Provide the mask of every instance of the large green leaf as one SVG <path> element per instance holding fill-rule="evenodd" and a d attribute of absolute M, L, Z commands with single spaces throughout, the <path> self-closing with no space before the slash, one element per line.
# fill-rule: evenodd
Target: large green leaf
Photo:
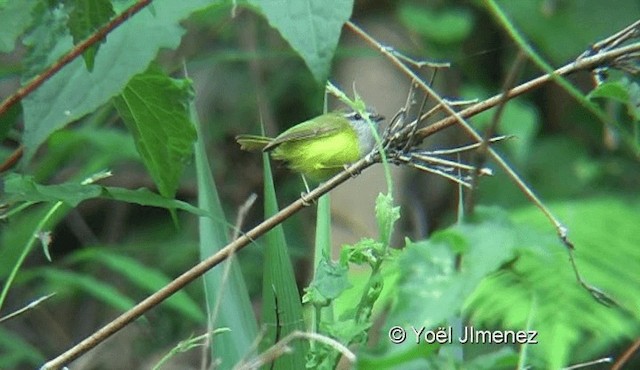
<path fill-rule="evenodd" d="M 262 317 L 264 329 L 264 335 L 261 345 L 261 350 L 266 350 L 294 331 L 301 331 L 305 330 L 300 297 L 291 260 L 288 253 L 287 244 L 282 226 L 278 225 L 265 235 L 265 253 L 263 287 L 262 294 L 263 298 Z M 272 369 L 305 369 L 305 358 L 308 347 L 302 341 L 295 341 L 290 344 L 292 351 L 287 355 L 275 359 L 270 367 Z M 278 210 L 274 183 L 268 154 L 263 154 L 265 209 L 265 218 L 276 214 Z"/>
<path fill-rule="evenodd" d="M 129 19 L 125 23 L 109 34 L 96 57 L 93 72 L 88 72 L 83 61 L 78 59 L 66 66 L 23 101 L 25 124 L 25 130 L 23 136 L 25 148 L 25 160 L 29 160 L 39 145 L 54 131 L 96 109 L 121 91 L 133 76 L 144 71 L 162 48 L 172 49 L 178 46 L 184 30 L 178 23 L 193 12 L 215 2 L 211 0 L 198 0 L 182 1 L 155 1 L 150 8 L 143 10 Z M 73 46 L 72 37 L 59 38 L 57 49 L 70 50 Z"/>
<path fill-rule="evenodd" d="M 208 315 L 208 325 L 213 329 L 226 328 L 230 329 L 231 333 L 224 333 L 214 336 L 210 342 L 209 347 L 213 359 L 221 361 L 216 367 L 220 369 L 231 369 L 248 355 L 255 347 L 255 339 L 258 335 L 258 328 L 248 292 L 240 266 L 235 257 L 231 256 L 224 263 L 209 271 L 203 277 Z M 190 109 L 192 120 L 196 125 L 198 132 L 195 148 L 195 158 L 198 187 L 198 205 L 212 215 L 212 217 L 200 217 L 199 222 L 199 242 L 200 258 L 203 260 L 215 254 L 229 242 L 228 237 L 229 225 L 226 220 L 222 205 L 207 156 L 205 141 L 199 130 L 200 127 L 193 102 Z"/>
<path fill-rule="evenodd" d="M 303 59 L 318 82 L 324 83 L 329 73 L 332 59 L 340 37 L 341 30 L 345 22 L 350 18 L 353 6 L 353 0 L 249 0 L 250 4 L 259 8 L 268 20 L 272 27 L 276 28 L 282 36 Z"/>
<path fill-rule="evenodd" d="M 150 173 L 158 187 L 160 193 L 167 197 L 173 197 L 179 184 L 179 179 L 185 164 L 193 152 L 193 144 L 196 134 L 187 109 L 188 103 L 192 96 L 191 85 L 188 80 L 178 80 L 172 79 L 156 68 L 151 68 L 144 73 L 138 75 L 131 79 L 121 94 L 113 101 L 133 136 L 137 149 Z"/>

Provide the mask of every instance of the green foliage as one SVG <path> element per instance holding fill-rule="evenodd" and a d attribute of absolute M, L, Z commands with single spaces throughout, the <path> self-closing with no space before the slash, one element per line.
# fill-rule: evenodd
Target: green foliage
<path fill-rule="evenodd" d="M 352 286 L 348 280 L 348 266 L 341 264 L 335 263 L 326 258 L 320 260 L 315 272 L 315 279 L 310 283 L 309 287 L 305 289 L 306 293 L 303 299 L 302 303 L 309 303 L 314 306 L 326 306 L 328 303 L 337 298 L 346 290 Z"/>
<path fill-rule="evenodd" d="M 143 10 L 109 35 L 96 57 L 93 71 L 89 72 L 81 60 L 73 61 L 57 73 L 23 101 L 25 128 L 23 136 L 25 148 L 25 160 L 29 160 L 39 145 L 53 132 L 97 109 L 123 90 L 132 77 L 146 70 L 161 48 L 177 48 L 184 31 L 179 22 L 193 12 L 209 4 L 207 0 L 194 0 L 189 2 L 173 1 L 164 1 L 153 4 L 153 13 L 148 9 Z M 61 37 L 58 32 L 41 19 L 34 19 L 35 23 L 45 28 L 41 31 L 42 37 L 49 35 L 55 36 L 55 46 L 43 54 L 56 58 L 73 47 L 71 37 Z M 44 65 L 49 65 L 52 61 L 50 57 Z M 43 70 L 39 64 L 35 70 Z M 34 40 L 42 41 L 34 35 Z"/>
<path fill-rule="evenodd" d="M 608 3 L 597 0 L 569 1 L 561 2 L 542 0 L 516 2 L 508 0 L 500 0 L 499 4 L 514 22 L 517 27 L 527 34 L 531 41 L 547 55 L 555 63 L 564 63 L 574 58 L 587 48 L 585 47 L 609 35 L 611 31 L 620 29 L 637 19 L 637 14 L 640 14 L 640 3 L 633 1 L 625 1 L 617 2 L 615 7 L 611 7 Z"/>
<path fill-rule="evenodd" d="M 108 187 L 92 184 L 67 183 L 55 185 L 42 185 L 35 182 L 32 177 L 9 174 L 4 181 L 4 188 L 3 200 L 7 202 L 51 202 L 60 201 L 72 207 L 87 199 L 100 198 L 112 199 L 142 205 L 167 208 L 171 210 L 180 209 L 198 215 L 208 215 L 205 211 L 181 201 L 160 196 L 146 189 L 131 190 L 115 187 Z"/>
<path fill-rule="evenodd" d="M 630 79 L 626 76 L 616 78 L 612 77 L 597 86 L 587 96 L 591 101 L 595 100 L 598 101 L 602 100 L 612 113 L 613 121 L 607 128 L 616 135 L 619 135 L 626 141 L 636 154 L 640 153 L 640 80 L 636 79 Z M 601 73 L 607 74 L 606 70 Z"/>
<path fill-rule="evenodd" d="M 460 313 L 461 308 L 467 297 L 471 294 L 486 275 L 494 271 L 513 256 L 523 231 L 510 224 L 503 213 L 495 210 L 482 214 L 480 223 L 459 225 L 436 233 L 427 240 L 408 244 L 402 256 L 398 258 L 396 268 L 399 274 L 398 293 L 394 306 L 387 321 L 393 325 L 434 328 L 439 324 L 448 321 Z"/>
<path fill-rule="evenodd" d="M 18 336 L 16 336 L 14 332 L 1 327 L 0 328 L 0 352 L 4 354 L 0 358 L 0 367 L 7 369 L 17 368 L 21 365 L 28 364 L 32 367 L 36 367 L 44 361 L 45 357 L 40 351 L 40 350 Z"/>
<path fill-rule="evenodd" d="M 278 30 L 282 36 L 305 62 L 312 73 L 317 82 L 323 85 L 329 74 L 331 64 L 340 36 L 342 26 L 351 16 L 353 5 L 353 0 L 328 0 L 320 2 L 313 0 L 286 0 L 285 2 L 273 0 L 248 0 L 249 4 L 258 8 L 268 20 L 272 27 Z"/>
<path fill-rule="evenodd" d="M 352 246 L 343 246 L 340 259 L 337 263 L 329 260 L 325 255 L 317 264 L 314 279 L 306 290 L 303 302 L 311 304 L 315 310 L 316 329 L 322 334 L 328 335 L 348 345 L 366 343 L 369 330 L 373 323 L 373 308 L 379 301 L 384 287 L 390 279 L 383 272 L 383 262 L 392 257 L 388 245 L 390 236 L 399 217 L 399 207 L 393 206 L 393 198 L 389 195 L 378 194 L 375 211 L 379 226 L 380 240 L 364 239 Z M 330 369 L 335 367 L 339 357 L 334 350 L 318 344 L 312 347 L 307 360 L 307 368 Z M 352 285 L 348 278 L 349 264 L 369 266 L 370 271 L 360 284 Z M 320 315 L 320 308 L 329 306 L 346 307 L 332 315 Z"/>
<path fill-rule="evenodd" d="M 408 28 L 414 31 L 424 38 L 428 41 L 443 45 L 457 44 L 463 41 L 470 35 L 473 25 L 473 18 L 469 11 L 465 9 L 446 8 L 438 10 L 431 9 L 421 6 L 414 5 L 410 3 L 406 3 L 400 7 L 399 16 L 401 22 Z"/>
<path fill-rule="evenodd" d="M 74 45 L 83 41 L 101 26 L 102 26 L 115 14 L 110 0 L 72 0 L 65 3 L 72 6 L 69 16 L 68 26 L 70 32 L 73 37 Z M 86 50 L 83 54 L 84 59 L 88 70 L 91 71 L 93 68 L 95 57 L 100 44 L 95 44 Z"/>
<path fill-rule="evenodd" d="M 566 250 L 550 232 L 549 227 L 534 207 L 528 207 L 514 212 L 513 217 L 524 230 L 520 231 L 520 246 L 525 248 L 508 268 L 488 277 L 471 297 L 466 306 L 474 323 L 486 327 L 525 328 L 529 320 L 531 329 L 539 332 L 539 344 L 529 346 L 530 353 L 549 368 L 558 368 L 566 365 L 570 358 L 576 361 L 592 359 L 598 353 L 622 338 L 632 338 L 640 334 L 640 315 L 636 309 L 640 303 L 640 278 L 636 272 L 640 270 L 640 255 L 637 246 L 640 242 L 636 230 L 639 222 L 637 201 L 625 202 L 621 200 L 606 197 L 587 200 L 554 204 L 549 205 L 570 228 L 570 235 L 576 246 L 576 255 L 578 267 L 587 281 L 612 295 L 621 307 L 610 308 L 602 306 L 577 284 L 566 256 Z"/>
<path fill-rule="evenodd" d="M 122 92 L 114 101 L 116 108 L 132 134 L 139 153 L 159 189 L 160 193 L 166 197 L 171 197 L 175 196 L 184 165 L 190 158 L 193 152 L 193 144 L 196 134 L 190 119 L 188 108 L 188 103 L 192 96 L 191 85 L 188 80 L 175 80 L 170 78 L 157 68 L 153 67 L 143 73 L 132 78 Z"/>
<path fill-rule="evenodd" d="M 146 293 L 150 294 L 160 289 L 170 282 L 170 278 L 155 268 L 150 268 L 143 265 L 134 259 L 111 252 L 103 248 L 96 247 L 88 249 L 84 249 L 77 252 L 66 258 L 66 262 L 73 264 L 81 264 L 94 267 L 102 265 L 108 268 L 118 275 L 126 279 L 128 283 Z M 164 304 L 178 314 L 195 322 L 202 322 L 205 318 L 203 311 L 194 300 L 189 297 L 184 291 L 180 291 L 166 300 Z"/>

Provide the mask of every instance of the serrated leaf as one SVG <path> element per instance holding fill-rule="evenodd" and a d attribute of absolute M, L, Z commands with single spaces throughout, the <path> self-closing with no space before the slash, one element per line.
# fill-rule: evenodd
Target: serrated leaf
<path fill-rule="evenodd" d="M 32 19 L 31 11 L 37 3 L 37 0 L 11 0 L 0 7 L 0 23 L 3 27 L 0 27 L 0 52 L 4 53 L 8 53 L 15 49 L 17 38 L 31 25 Z"/>
<path fill-rule="evenodd" d="M 122 93 L 114 101 L 115 105 L 133 136 L 136 147 L 161 194 L 167 197 L 171 197 L 175 195 L 184 166 L 193 153 L 193 143 L 196 137 L 195 131 L 187 107 L 192 94 L 190 81 L 172 79 L 155 68 L 151 68 L 146 72 L 136 76 L 129 82 Z"/>
<path fill-rule="evenodd" d="M 340 37 L 341 30 L 344 24 L 351 16 L 353 5 L 353 0 L 249 0 L 250 4 L 259 8 L 269 22 L 304 60 L 314 77 L 319 83 L 323 84 L 329 73 L 332 59 Z"/>
<path fill-rule="evenodd" d="M 29 161 L 38 146 L 47 139 L 51 133 L 95 110 L 121 91 L 133 76 L 144 71 L 162 48 L 172 49 L 178 46 L 184 30 L 178 23 L 193 12 L 213 3 L 213 0 L 192 0 L 188 1 L 159 1 L 153 3 L 152 8 L 143 9 L 109 34 L 96 57 L 93 72 L 88 72 L 82 60 L 75 60 L 49 79 L 39 88 L 23 101 L 25 128 L 23 135 L 25 150 L 23 161 Z M 74 46 L 69 36 L 65 38 L 58 38 L 57 50 L 68 51 Z"/>
<path fill-rule="evenodd" d="M 36 183 L 32 176 L 22 176 L 15 174 L 11 174 L 4 178 L 4 191 L 2 201 L 7 202 L 27 201 L 34 202 L 54 202 L 61 201 L 70 206 L 74 207 L 84 200 L 95 198 L 107 198 L 141 205 L 183 210 L 201 216 L 208 216 L 206 212 L 185 202 L 163 197 L 144 188 L 135 190 L 113 187 L 107 187 L 95 184 L 89 184 L 67 183 L 55 185 L 43 185 Z"/>
<path fill-rule="evenodd" d="M 110 0 L 72 0 L 72 9 L 69 15 L 68 26 L 73 39 L 75 45 L 83 41 L 94 32 L 109 21 L 114 14 L 115 14 Z M 91 71 L 93 68 L 95 56 L 98 50 L 100 43 L 97 43 L 86 50 L 83 54 L 84 59 L 88 70 Z"/>

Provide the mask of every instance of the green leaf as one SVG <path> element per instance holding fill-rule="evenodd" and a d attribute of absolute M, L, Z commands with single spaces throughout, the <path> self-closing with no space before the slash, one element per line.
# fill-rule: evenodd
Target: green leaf
<path fill-rule="evenodd" d="M 71 3 L 72 10 L 69 15 L 68 25 L 70 32 L 73 37 L 74 45 L 83 41 L 95 31 L 108 22 L 115 13 L 110 0 L 72 0 L 66 3 Z M 97 43 L 86 50 L 83 54 L 84 59 L 88 70 L 91 71 L 93 68 L 95 56 L 101 43 Z M 102 44 L 105 40 L 101 40 Z"/>
<path fill-rule="evenodd" d="M 375 208 L 376 218 L 379 230 L 380 242 L 386 245 L 390 243 L 394 225 L 396 221 L 400 218 L 400 207 L 393 207 L 393 196 L 389 194 L 384 195 L 380 193 L 377 198 Z"/>
<path fill-rule="evenodd" d="M 607 98 L 619 101 L 620 102 L 627 103 L 629 99 L 629 93 L 625 84 L 620 81 L 609 81 L 603 83 L 599 85 L 587 95 L 589 99 L 597 98 Z"/>
<path fill-rule="evenodd" d="M 54 202 L 61 201 L 70 206 L 74 207 L 84 200 L 95 198 L 107 198 L 141 205 L 183 210 L 197 215 L 206 216 L 206 212 L 185 202 L 163 197 L 144 188 L 135 190 L 113 187 L 107 187 L 95 184 L 89 184 L 67 183 L 55 185 L 42 185 L 35 182 L 32 177 L 9 174 L 4 180 L 5 189 L 2 200 L 6 202 L 28 201 L 33 202 Z"/>
<path fill-rule="evenodd" d="M 203 277 L 209 324 L 214 328 L 229 328 L 233 333 L 217 335 L 212 338 L 209 345 L 210 352 L 213 358 L 221 358 L 222 362 L 217 368 L 224 369 L 230 369 L 246 357 L 249 352 L 255 347 L 255 339 L 258 335 L 258 327 L 249 295 L 238 261 L 233 256 L 224 263 L 206 273 Z M 199 222 L 199 243 L 200 259 L 203 260 L 215 254 L 228 243 L 228 226 L 208 159 L 204 136 L 198 133 L 195 145 L 195 159 L 198 188 L 198 205 L 212 215 L 212 217 L 200 217 Z M 190 112 L 197 131 L 203 126 L 199 124 L 194 104 L 190 103 Z"/>
<path fill-rule="evenodd" d="M 0 27 L 0 53 L 8 53 L 15 49 L 17 38 L 31 25 L 32 19 L 32 11 L 38 0 L 11 0 L 7 3 L 6 3 L 0 7 L 0 23 L 3 27 Z"/>
<path fill-rule="evenodd" d="M 213 0 L 192 0 L 188 1 L 164 1 L 154 2 L 151 8 L 143 9 L 109 34 L 96 57 L 93 72 L 88 72 L 82 60 L 75 60 L 49 79 L 39 88 L 23 101 L 25 128 L 23 135 L 25 150 L 24 161 L 29 161 L 36 149 L 53 132 L 95 110 L 121 91 L 133 76 L 145 71 L 160 49 L 172 49 L 178 46 L 184 30 L 178 23 L 193 12 L 213 3 Z M 68 51 L 73 47 L 71 36 L 59 38 L 56 50 Z"/>
<path fill-rule="evenodd" d="M 502 214 L 490 211 L 481 223 L 460 225 L 434 234 L 430 239 L 409 244 L 397 261 L 399 271 L 398 294 L 396 303 L 387 322 L 408 328 L 412 325 L 417 328 L 423 327 L 432 328 L 459 313 L 468 295 L 472 293 L 486 274 L 494 271 L 503 263 L 512 258 L 517 242 L 518 233 Z"/>
<path fill-rule="evenodd" d="M 328 76 L 332 59 L 340 37 L 341 30 L 344 24 L 351 16 L 353 5 L 353 0 L 249 0 L 249 4 L 258 8 L 267 19 L 272 27 L 278 30 L 282 36 L 303 59 L 317 81 L 323 85 Z"/>
<path fill-rule="evenodd" d="M 635 120 L 640 122 L 640 83 L 630 81 L 628 78 L 624 77 L 616 81 L 610 81 L 602 83 L 589 93 L 588 98 L 608 98 L 622 103 L 627 106 L 629 116 Z"/>
<path fill-rule="evenodd" d="M 320 261 L 316 269 L 315 278 L 308 288 L 302 303 L 309 302 L 314 305 L 326 305 L 332 300 L 337 298 L 346 290 L 351 287 L 348 278 L 348 267 L 345 265 L 334 263 L 324 256 Z"/>
<path fill-rule="evenodd" d="M 187 107 L 192 94 L 190 81 L 171 79 L 156 68 L 151 68 L 145 73 L 135 76 L 127 85 L 121 95 L 113 101 L 133 136 L 137 149 L 156 184 L 161 194 L 167 197 L 173 197 L 176 193 L 185 163 L 190 159 L 193 151 L 193 145 L 196 135 Z"/>
<path fill-rule="evenodd" d="M 406 3 L 400 7 L 399 17 L 401 21 L 405 26 L 423 36 L 429 41 L 445 45 L 452 44 L 457 44 L 465 40 L 471 33 L 473 26 L 473 19 L 470 12 L 460 9 L 455 9 L 449 8 L 435 11 L 425 7 Z"/>
<path fill-rule="evenodd" d="M 282 226 L 278 225 L 265 235 L 265 252 L 263 286 L 262 320 L 264 329 L 263 338 L 260 344 L 260 349 L 265 350 L 269 348 L 292 332 L 305 330 L 301 301 L 290 257 L 288 253 L 286 240 Z M 270 365 L 270 369 L 305 369 L 305 358 L 308 348 L 306 343 L 299 341 L 291 342 L 292 353 L 278 358 Z M 265 218 L 277 213 L 277 202 L 268 153 L 263 156 L 265 207 Z"/>
<path fill-rule="evenodd" d="M 102 248 L 81 249 L 69 257 L 70 262 L 89 262 L 94 266 L 97 264 L 101 264 L 109 268 L 125 278 L 134 285 L 141 288 L 146 292 L 150 294 L 155 292 L 167 285 L 172 280 L 158 270 L 144 266 L 134 259 L 113 253 Z M 196 302 L 191 299 L 184 291 L 179 291 L 166 300 L 163 304 L 185 317 L 197 322 L 202 322 L 206 317 Z"/>

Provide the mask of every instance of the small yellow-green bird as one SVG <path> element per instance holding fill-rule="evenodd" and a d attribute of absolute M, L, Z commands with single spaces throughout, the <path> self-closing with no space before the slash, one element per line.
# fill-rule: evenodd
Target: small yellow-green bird
<path fill-rule="evenodd" d="M 235 138 L 243 150 L 270 152 L 274 159 L 287 162 L 289 168 L 315 181 L 323 181 L 343 170 L 345 165 L 355 162 L 362 158 L 372 150 L 375 144 L 375 139 L 371 128 L 365 119 L 358 113 L 353 111 L 349 112 L 336 111 L 321 115 L 296 125 L 290 128 L 274 138 L 254 135 L 240 135 Z M 385 118 L 368 109 L 369 119 L 374 123 L 378 123 Z"/>

